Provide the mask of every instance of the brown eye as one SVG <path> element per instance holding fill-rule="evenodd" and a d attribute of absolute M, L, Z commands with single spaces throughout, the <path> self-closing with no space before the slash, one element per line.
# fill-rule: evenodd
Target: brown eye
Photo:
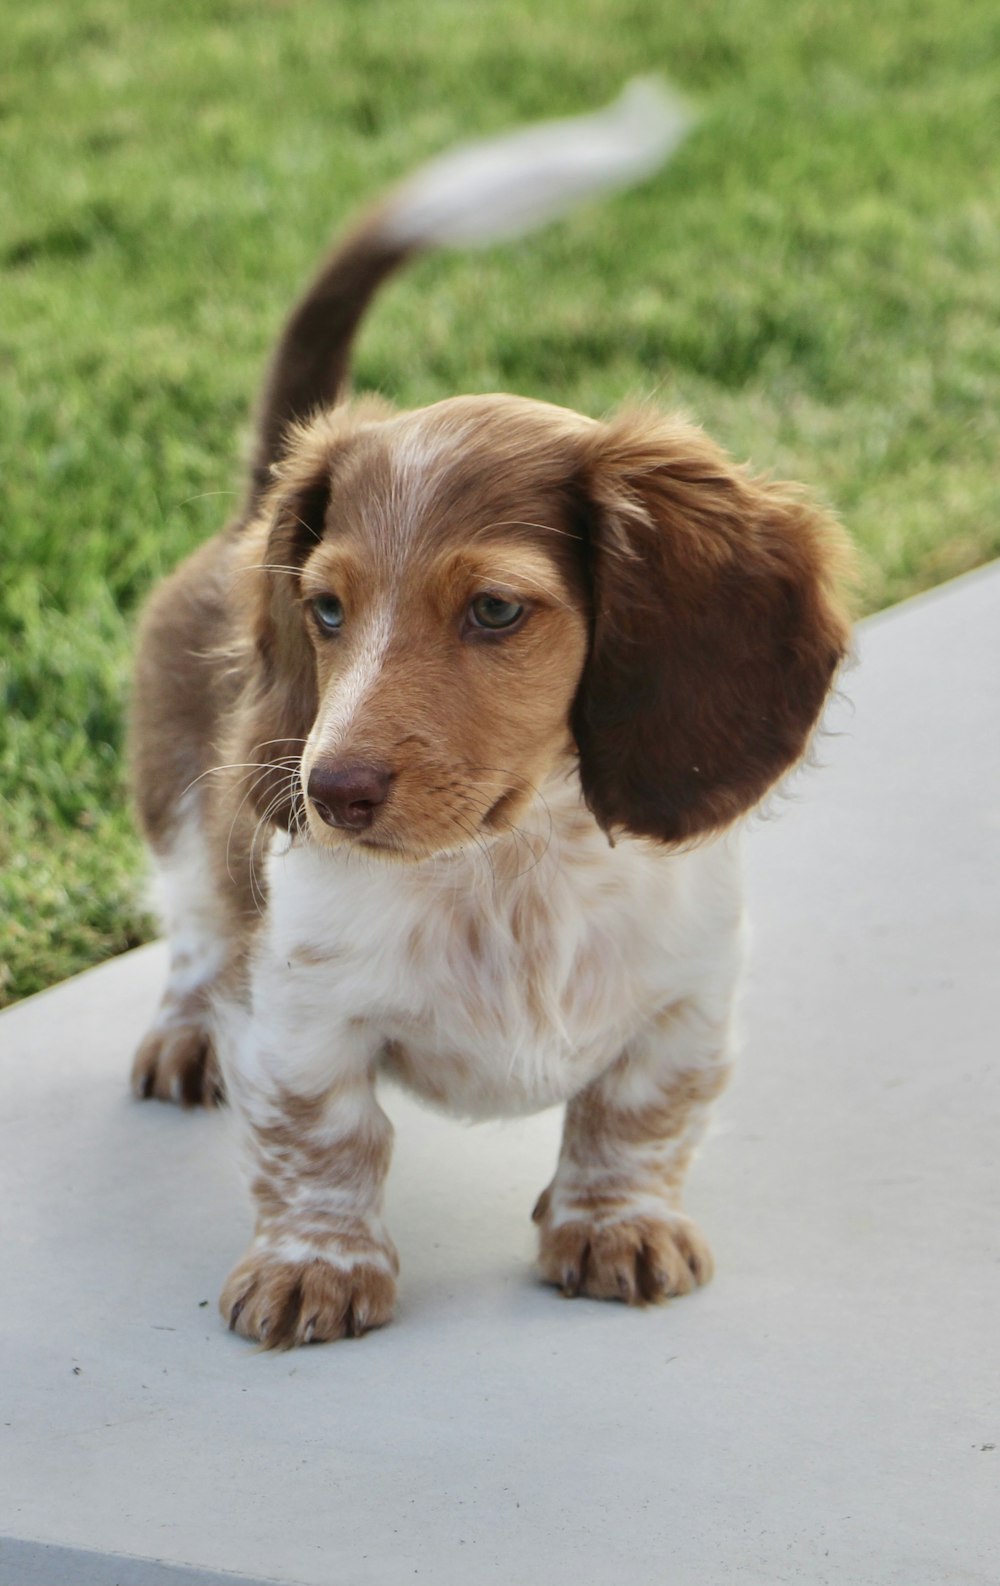
<path fill-rule="evenodd" d="M 323 595 L 312 599 L 311 607 L 318 626 L 325 633 L 331 633 L 340 629 L 344 620 L 344 613 L 341 601 L 333 595 Z"/>
<path fill-rule="evenodd" d="M 473 626 L 489 630 L 500 630 L 512 627 L 517 623 L 524 613 L 524 606 L 490 594 L 481 594 L 473 600 L 469 608 L 469 618 Z"/>

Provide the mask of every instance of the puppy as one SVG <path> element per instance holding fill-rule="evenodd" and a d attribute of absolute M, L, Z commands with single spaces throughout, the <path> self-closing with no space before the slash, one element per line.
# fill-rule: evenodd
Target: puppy
<path fill-rule="evenodd" d="M 367 217 L 331 257 L 286 326 L 261 401 L 247 503 L 237 522 L 190 558 L 156 593 L 142 622 L 131 732 L 134 797 L 162 878 L 171 967 L 160 1011 L 134 1062 L 136 1094 L 195 1105 L 228 1096 L 243 1123 L 257 1223 L 254 1240 L 222 1290 L 221 1314 L 237 1333 L 275 1347 L 361 1334 L 390 1320 L 399 1263 L 381 1212 L 392 1134 L 374 1087 L 381 1072 L 467 1119 L 518 1114 L 566 1102 L 564 1137 L 554 1176 L 535 1206 L 542 1277 L 566 1292 L 640 1304 L 686 1293 L 712 1275 L 709 1248 L 681 1205 L 684 1173 L 729 1069 L 731 1011 L 744 947 L 737 823 L 802 756 L 848 641 L 838 586 L 845 546 L 835 523 L 793 489 L 751 476 L 690 424 L 640 409 L 603 423 L 548 404 L 505 395 L 458 397 L 405 413 L 374 397 L 343 398 L 351 337 L 378 284 L 414 253 L 443 242 L 484 240 L 544 219 L 584 193 L 645 174 L 683 134 L 683 117 L 645 85 L 599 116 L 464 151 L 429 166 Z"/>

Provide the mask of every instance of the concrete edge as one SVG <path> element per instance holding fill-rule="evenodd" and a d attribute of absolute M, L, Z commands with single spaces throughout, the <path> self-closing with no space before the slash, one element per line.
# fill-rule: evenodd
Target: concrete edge
<path fill-rule="evenodd" d="M 171 1565 L 135 1555 L 115 1554 L 9 1537 L 0 1537 L 0 1586 L 180 1586 L 295 1586 L 289 1576 L 278 1582 L 274 1577 L 252 1578 L 228 1572 L 205 1571 L 192 1567 Z"/>

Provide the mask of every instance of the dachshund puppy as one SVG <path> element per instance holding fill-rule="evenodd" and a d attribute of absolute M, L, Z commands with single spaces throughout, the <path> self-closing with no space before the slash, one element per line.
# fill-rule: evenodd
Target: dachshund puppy
<path fill-rule="evenodd" d="M 391 1318 L 399 1264 L 381 1213 L 392 1131 L 375 1093 L 380 1073 L 467 1119 L 512 1115 L 566 1102 L 562 1153 L 536 1207 L 542 1276 L 566 1292 L 641 1304 L 683 1294 L 711 1276 L 711 1253 L 681 1204 L 684 1175 L 729 1067 L 731 1013 L 743 948 L 738 822 L 803 755 L 849 639 L 837 590 L 846 550 L 838 527 L 798 492 L 738 468 L 692 424 L 639 409 L 605 422 L 513 395 L 459 396 L 413 412 L 342 394 L 352 338 L 367 302 L 390 272 L 423 248 L 507 234 L 657 164 L 684 128 L 673 108 L 643 84 L 604 114 L 445 156 L 384 201 L 333 254 L 286 326 L 264 390 L 246 511 L 159 588 L 142 623 L 131 738 L 135 799 L 161 874 L 172 958 L 162 1005 L 133 1065 L 136 1094 L 195 1105 L 228 1096 L 243 1123 L 256 1219 L 254 1241 L 225 1284 L 220 1310 L 232 1330 L 273 1347 L 357 1335 Z"/>

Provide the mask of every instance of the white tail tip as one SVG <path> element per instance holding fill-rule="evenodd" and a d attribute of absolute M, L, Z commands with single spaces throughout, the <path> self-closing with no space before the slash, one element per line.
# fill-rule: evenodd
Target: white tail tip
<path fill-rule="evenodd" d="M 532 125 L 494 139 L 456 147 L 423 166 L 390 196 L 380 229 L 393 243 L 405 245 L 477 245 L 514 237 L 548 223 L 589 197 L 638 182 L 653 173 L 673 153 L 694 123 L 692 112 L 656 78 L 632 79 L 617 100 L 597 113 Z"/>

